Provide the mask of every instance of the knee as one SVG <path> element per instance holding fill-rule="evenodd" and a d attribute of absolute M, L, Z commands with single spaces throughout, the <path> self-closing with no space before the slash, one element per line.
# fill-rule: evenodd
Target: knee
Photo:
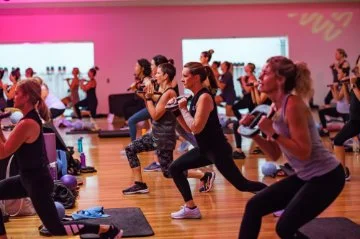
<path fill-rule="evenodd" d="M 257 198 L 255 195 L 254 197 L 253 197 L 248 201 L 246 205 L 245 210 L 246 213 L 251 213 L 249 214 L 254 215 L 258 214 L 261 204 L 261 203 Z M 258 216 L 263 216 L 261 215 L 260 215 Z"/>
<path fill-rule="evenodd" d="M 176 176 L 180 174 L 179 168 L 177 166 L 175 162 L 177 161 L 174 161 L 169 167 L 167 171 L 168 171 L 169 175 L 172 175 L 169 177 L 173 178 L 171 177 Z M 164 175 L 166 178 L 165 174 Z"/>
<path fill-rule="evenodd" d="M 129 145 L 125 147 L 125 152 L 128 157 L 129 160 L 129 156 L 134 153 L 134 150 L 132 142 L 130 145 L 129 143 Z"/>
<path fill-rule="evenodd" d="M 337 146 L 343 146 L 343 145 L 345 141 L 343 140 L 339 137 L 338 138 L 338 134 L 334 139 L 334 145 Z"/>
<path fill-rule="evenodd" d="M 163 172 L 163 176 L 166 178 L 172 178 L 170 170 L 164 170 Z"/>

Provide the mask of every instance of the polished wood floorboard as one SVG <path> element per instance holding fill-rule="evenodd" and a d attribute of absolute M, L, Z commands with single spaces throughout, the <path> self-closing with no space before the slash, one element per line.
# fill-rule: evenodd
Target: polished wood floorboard
<path fill-rule="evenodd" d="M 76 208 L 72 210 L 67 210 L 68 215 L 74 211 L 97 205 L 105 206 L 105 208 L 140 207 L 154 230 L 155 234 L 152 238 L 184 239 L 199 238 L 237 238 L 240 224 L 246 203 L 253 195 L 249 193 L 240 192 L 228 183 L 216 169 L 217 174 L 214 189 L 208 193 L 198 193 L 199 180 L 189 179 L 195 201 L 201 209 L 203 218 L 199 220 L 174 220 L 170 219 L 170 213 L 178 209 L 183 203 L 181 196 L 171 179 L 164 178 L 161 172 L 151 172 L 143 173 L 144 180 L 149 185 L 150 194 L 126 196 L 122 195 L 121 191 L 132 183 L 132 175 L 125 154 L 121 151 L 130 143 L 130 138 L 99 139 L 96 134 L 80 135 L 66 135 L 64 130 L 59 130 L 68 146 L 77 146 L 77 140 L 80 136 L 84 136 L 84 150 L 87 156 L 87 164 L 95 166 L 98 172 L 94 174 L 83 174 L 84 184 L 81 188 Z M 324 217 L 346 217 L 360 224 L 360 154 L 347 153 L 347 162 L 352 174 L 351 182 L 347 182 L 344 190 L 334 203 L 320 216 Z M 254 180 L 259 180 L 269 184 L 281 179 L 263 178 L 260 168 L 265 159 L 265 155 L 248 155 L 251 145 L 251 140 L 244 139 L 244 149 L 248 157 L 244 160 L 235 160 L 236 164 L 247 178 Z M 11 222 L 5 224 L 10 239 L 31 239 L 40 238 L 37 228 L 40 224 L 38 217 L 11 218 Z M 274 230 L 277 219 L 268 214 L 263 220 L 260 238 L 277 238 Z M 153 152 L 139 154 L 142 166 L 148 165 L 155 158 Z M 102 129 L 107 127 L 105 119 L 97 119 L 98 124 Z M 324 140 L 325 145 L 331 149 L 330 140 Z M 229 141 L 233 143 L 233 135 L 228 135 Z M 175 160 L 179 154 L 175 151 Z M 55 239 L 67 237 L 51 237 Z M 69 238 L 79 238 L 74 236 Z"/>

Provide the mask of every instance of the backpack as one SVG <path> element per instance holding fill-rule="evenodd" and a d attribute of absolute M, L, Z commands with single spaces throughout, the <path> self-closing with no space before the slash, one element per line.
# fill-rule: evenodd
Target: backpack
<path fill-rule="evenodd" d="M 0 202 L 0 206 L 2 211 L 4 215 L 15 216 L 26 216 L 35 215 L 36 213 L 30 198 L 26 197 L 27 198 L 16 199 L 4 200 Z M 7 164 L 6 169 L 5 179 L 10 177 L 11 164 L 13 161 L 14 155 L 12 155 L 9 160 Z"/>
<path fill-rule="evenodd" d="M 54 186 L 53 197 L 54 201 L 60 202 L 64 207 L 66 209 L 74 208 L 76 201 L 77 193 L 76 191 L 72 191 L 64 185 L 61 181 L 57 180 L 54 181 Z"/>

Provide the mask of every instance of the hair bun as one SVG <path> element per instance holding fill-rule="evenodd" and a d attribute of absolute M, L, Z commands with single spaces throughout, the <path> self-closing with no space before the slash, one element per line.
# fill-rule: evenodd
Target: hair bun
<path fill-rule="evenodd" d="M 168 58 L 168 63 L 172 64 L 173 66 L 174 64 L 174 60 L 170 58 L 169 60 Z"/>
<path fill-rule="evenodd" d="M 213 51 L 215 50 L 212 49 L 208 50 L 209 55 L 210 54 L 213 54 L 215 52 Z"/>
<path fill-rule="evenodd" d="M 97 72 L 99 69 L 99 67 L 95 66 L 92 68 L 95 69 Z"/>

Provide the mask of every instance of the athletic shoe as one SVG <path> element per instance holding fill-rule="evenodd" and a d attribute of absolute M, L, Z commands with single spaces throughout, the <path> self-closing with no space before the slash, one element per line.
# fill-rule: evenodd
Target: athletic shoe
<path fill-rule="evenodd" d="M 351 175 L 348 167 L 345 167 L 345 179 L 346 181 L 350 181 L 351 177 Z"/>
<path fill-rule="evenodd" d="M 177 150 L 178 150 L 179 153 L 184 153 L 188 151 L 190 145 L 192 145 L 187 141 L 183 141 L 185 142 L 181 142 L 181 143 Z"/>
<path fill-rule="evenodd" d="M 144 172 L 150 172 L 161 171 L 161 167 L 160 164 L 159 164 L 156 162 L 152 162 L 151 164 L 144 168 Z"/>
<path fill-rule="evenodd" d="M 322 129 L 319 131 L 319 135 L 322 137 L 329 137 L 330 136 L 329 131 L 326 131 Z"/>
<path fill-rule="evenodd" d="M 135 184 L 128 188 L 122 191 L 124 195 L 139 194 L 144 194 L 149 192 L 149 190 L 146 184 L 147 183 L 139 182 L 135 182 Z"/>
<path fill-rule="evenodd" d="M 247 156 L 243 153 L 245 152 L 242 152 L 234 151 L 232 155 L 233 159 L 245 159 L 246 157 Z"/>
<path fill-rule="evenodd" d="M 205 174 L 205 178 L 202 182 L 202 186 L 200 187 L 199 192 L 208 192 L 212 189 L 214 180 L 215 180 L 216 175 L 215 172 L 206 172 Z"/>
<path fill-rule="evenodd" d="M 193 209 L 187 208 L 185 204 L 184 206 L 181 206 L 181 208 L 179 211 L 171 213 L 171 218 L 176 219 L 199 219 L 201 218 L 201 214 L 199 208 L 197 207 Z"/>
<path fill-rule="evenodd" d="M 112 225 L 110 225 L 109 230 L 106 232 L 100 234 L 99 237 L 101 239 L 120 239 L 122 237 L 123 231 L 124 230 L 119 230 L 116 226 Z"/>

